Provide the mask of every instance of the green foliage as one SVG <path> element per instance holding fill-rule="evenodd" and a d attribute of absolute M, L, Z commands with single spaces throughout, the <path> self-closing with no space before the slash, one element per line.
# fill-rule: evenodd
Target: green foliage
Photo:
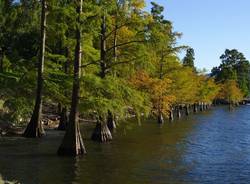
<path fill-rule="evenodd" d="M 219 67 L 215 67 L 212 71 L 212 75 L 215 76 L 216 82 L 220 82 L 223 83 L 228 80 L 236 80 L 238 84 L 244 95 L 244 96 L 248 96 L 250 88 L 250 81 L 249 76 L 250 66 L 249 61 L 245 58 L 243 54 L 235 49 L 230 50 L 226 49 L 224 54 L 222 54 L 220 58 L 222 62 Z"/>
<path fill-rule="evenodd" d="M 106 117 L 109 110 L 115 114 L 118 114 L 120 118 L 124 118 L 128 112 L 128 108 L 133 108 L 137 114 L 141 113 L 148 114 L 149 110 L 148 106 L 148 99 L 145 94 L 140 92 L 135 89 L 126 81 L 122 79 L 115 77 L 109 76 L 103 79 L 97 76 L 93 75 L 87 75 L 82 78 L 82 85 L 84 90 L 81 93 L 81 100 L 80 106 L 81 112 L 90 113 L 96 112 L 99 116 Z"/>
<path fill-rule="evenodd" d="M 186 52 L 186 54 L 183 60 L 183 64 L 185 67 L 189 67 L 195 70 L 194 62 L 195 58 L 194 55 L 195 57 L 194 49 L 192 48 L 188 48 Z"/>

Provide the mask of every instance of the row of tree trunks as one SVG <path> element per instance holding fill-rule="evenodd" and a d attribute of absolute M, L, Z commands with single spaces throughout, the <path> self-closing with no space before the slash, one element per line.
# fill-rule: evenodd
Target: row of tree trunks
<path fill-rule="evenodd" d="M 210 109 L 211 105 L 212 104 L 202 103 L 195 103 L 192 105 L 188 105 L 190 104 L 183 106 L 179 105 L 175 107 L 170 109 L 168 118 L 169 118 L 170 121 L 173 121 L 175 117 L 178 119 L 180 119 L 182 116 L 182 114 L 186 114 L 184 115 L 188 116 L 192 113 L 190 112 L 197 113 L 198 113 L 199 109 L 202 112 Z M 161 120 L 162 118 L 161 122 L 164 122 L 164 119 L 162 115 Z M 159 119 L 160 116 L 158 116 L 158 122 L 160 122 Z"/>

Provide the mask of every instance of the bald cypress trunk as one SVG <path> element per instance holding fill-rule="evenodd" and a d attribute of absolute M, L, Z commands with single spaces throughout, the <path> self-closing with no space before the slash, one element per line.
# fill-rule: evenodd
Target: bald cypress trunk
<path fill-rule="evenodd" d="M 194 113 L 197 113 L 198 111 L 198 106 L 195 102 L 193 105 L 193 109 Z"/>
<path fill-rule="evenodd" d="M 114 131 L 112 130 L 116 129 L 116 125 L 115 118 L 112 112 L 110 111 L 108 111 L 107 124 L 108 127 L 110 131 Z"/>
<path fill-rule="evenodd" d="M 82 36 L 81 29 L 81 22 L 82 6 L 83 0 L 79 0 L 78 5 L 76 10 L 78 14 L 77 21 L 78 24 L 76 32 L 76 42 L 77 40 L 75 52 L 74 71 L 74 77 L 72 94 L 71 107 L 68 126 L 67 127 L 66 132 L 61 145 L 60 146 L 58 150 L 58 154 L 61 155 L 68 155 L 75 156 L 84 154 L 86 152 L 85 148 L 80 131 L 79 122 L 79 110 L 78 110 L 80 91 L 80 78 L 81 72 L 80 70 L 82 54 L 81 43 Z"/>
<path fill-rule="evenodd" d="M 67 107 L 63 107 L 63 108 L 60 114 L 60 120 L 59 125 L 57 129 L 60 130 L 66 130 L 66 128 L 68 120 L 67 111 Z"/>
<path fill-rule="evenodd" d="M 39 59 L 38 66 L 37 85 L 36 97 L 35 106 L 29 123 L 23 135 L 25 137 L 31 138 L 40 137 L 44 135 L 45 133 L 43 129 L 41 121 L 42 107 L 42 100 L 43 86 L 44 78 L 43 80 L 44 66 L 45 47 L 46 41 L 46 0 L 42 0 L 41 2 L 42 6 L 41 21 L 41 29 L 40 48 Z"/>
<path fill-rule="evenodd" d="M 104 119 L 101 117 L 99 117 L 97 121 L 96 127 L 95 128 L 92 134 L 91 140 L 92 139 L 93 141 L 102 142 L 100 143 L 104 142 L 108 142 L 112 140 L 112 135 L 106 123 L 105 119 Z"/>
<path fill-rule="evenodd" d="M 172 121 L 174 120 L 174 116 L 173 109 L 172 107 L 169 112 L 169 120 Z"/>
<path fill-rule="evenodd" d="M 189 116 L 190 115 L 189 106 L 190 105 L 185 105 L 185 112 L 186 116 Z"/>
<path fill-rule="evenodd" d="M 3 66 L 4 52 L 3 48 L 0 48 L 0 73 L 4 72 L 3 71 L 3 67 L 5 66 Z"/>
<path fill-rule="evenodd" d="M 181 116 L 181 106 L 177 106 L 176 109 L 177 118 L 179 118 L 180 120 Z"/>
<path fill-rule="evenodd" d="M 96 126 L 92 134 L 91 140 L 92 139 L 93 141 L 102 142 L 107 142 L 112 140 L 112 135 L 107 125 L 107 119 L 104 117 L 98 117 Z M 100 41 L 101 39 L 100 46 L 100 54 L 101 58 L 100 65 L 100 76 L 103 80 L 105 78 L 107 73 L 107 69 L 106 46 L 106 18 L 104 14 L 102 17 L 101 32 L 101 36 Z M 106 116 L 109 117 L 109 116 L 110 115 Z"/>
<path fill-rule="evenodd" d="M 161 112 L 159 112 L 158 117 L 158 122 L 159 124 L 163 124 L 164 122 L 164 118 Z"/>
<path fill-rule="evenodd" d="M 66 127 L 69 119 L 68 116 L 68 109 L 66 105 L 64 106 L 63 106 L 60 116 L 60 120 L 59 125 L 57 129 L 60 130 L 66 130 Z M 70 61 L 69 57 L 70 58 L 69 48 L 67 46 L 66 51 L 66 56 L 67 60 L 64 66 L 64 70 L 65 74 L 69 74 L 69 69 Z M 67 95 L 68 97 L 67 91 L 64 92 L 66 97 Z"/>

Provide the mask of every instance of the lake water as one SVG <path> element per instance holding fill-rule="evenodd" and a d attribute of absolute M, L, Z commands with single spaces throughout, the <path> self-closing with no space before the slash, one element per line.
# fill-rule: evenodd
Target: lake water
<path fill-rule="evenodd" d="M 112 143 L 102 144 L 92 142 L 89 138 L 93 127 L 91 126 L 84 126 L 82 130 L 85 138 L 85 144 L 88 152 L 86 156 L 79 158 L 57 157 L 56 152 L 62 138 L 64 132 L 50 131 L 47 132 L 47 136 L 41 139 L 7 138 L 0 138 L 0 174 L 4 179 L 11 180 L 16 180 L 23 184 L 138 184 L 225 184 L 246 184 L 250 183 L 250 106 L 242 106 L 230 112 L 226 107 L 213 108 L 213 110 L 188 117 L 185 117 L 180 120 L 160 126 L 155 121 L 147 121 L 139 125 L 135 122 L 126 123 L 120 126 L 114 134 L 114 139 Z"/>

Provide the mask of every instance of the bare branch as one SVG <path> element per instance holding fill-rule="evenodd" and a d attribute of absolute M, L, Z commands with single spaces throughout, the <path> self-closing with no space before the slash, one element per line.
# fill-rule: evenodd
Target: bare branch
<path fill-rule="evenodd" d="M 127 45 L 133 43 L 142 43 L 145 41 L 143 40 L 134 40 L 132 41 L 127 42 L 119 44 L 118 44 L 112 47 L 107 49 L 106 52 L 108 52 L 114 49 L 115 48 Z"/>
<path fill-rule="evenodd" d="M 96 61 L 93 61 L 86 64 L 79 66 L 82 68 L 84 68 L 90 65 L 92 65 L 99 64 L 100 60 Z"/>

